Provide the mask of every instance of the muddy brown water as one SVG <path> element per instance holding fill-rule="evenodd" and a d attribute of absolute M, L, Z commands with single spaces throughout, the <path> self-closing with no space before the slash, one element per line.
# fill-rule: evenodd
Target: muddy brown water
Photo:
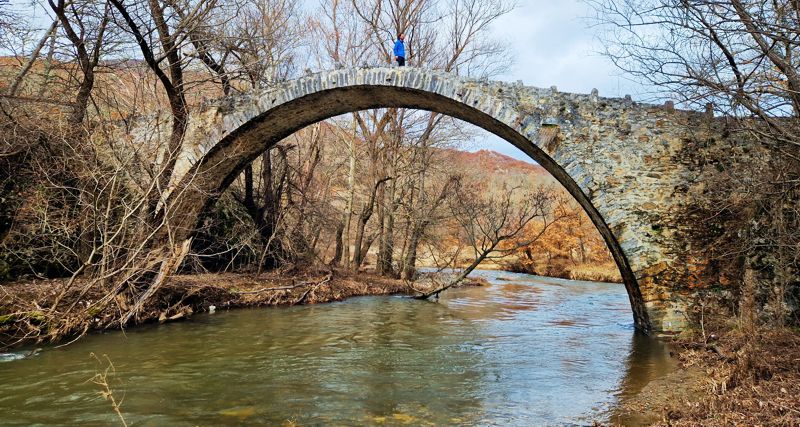
<path fill-rule="evenodd" d="M 583 425 L 612 418 L 616 404 L 674 368 L 664 343 L 634 332 L 627 295 L 623 285 L 555 279 L 503 272 L 481 271 L 474 275 L 488 279 L 490 286 L 449 290 L 439 302 L 418 301 L 402 297 L 363 297 L 332 304 L 264 309 L 248 309 L 197 315 L 188 321 L 88 336 L 65 348 L 45 348 L 33 356 L 24 357 L 30 349 L 0 356 L 0 417 L 0 425 L 103 425 L 119 423 L 109 403 L 97 393 L 101 390 L 89 380 L 104 367 L 89 355 L 107 356 L 116 369 L 109 380 L 127 423 L 141 426 L 254 425 Z"/>

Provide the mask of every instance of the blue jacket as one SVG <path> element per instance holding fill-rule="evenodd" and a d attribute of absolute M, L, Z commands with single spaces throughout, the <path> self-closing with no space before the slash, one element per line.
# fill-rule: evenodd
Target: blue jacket
<path fill-rule="evenodd" d="M 405 58 L 405 48 L 404 43 L 403 41 L 398 39 L 395 43 L 393 52 L 395 57 L 401 57 Z"/>

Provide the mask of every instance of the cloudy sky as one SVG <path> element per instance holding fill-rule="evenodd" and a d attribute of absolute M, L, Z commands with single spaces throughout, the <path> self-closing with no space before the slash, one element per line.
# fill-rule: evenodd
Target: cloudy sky
<path fill-rule="evenodd" d="M 505 80 L 523 80 L 526 85 L 549 87 L 555 85 L 562 91 L 588 93 L 595 87 L 605 96 L 623 96 L 632 90 L 633 84 L 622 77 L 610 61 L 598 54 L 602 47 L 596 39 L 596 29 L 592 28 L 587 18 L 593 14 L 591 8 L 579 0 L 523 0 L 513 12 L 500 18 L 494 26 L 493 31 L 498 37 L 509 42 L 514 53 L 516 64 L 507 74 L 499 77 Z"/>
<path fill-rule="evenodd" d="M 515 64 L 506 74 L 499 76 L 499 80 L 513 81 L 522 80 L 525 85 L 549 88 L 556 85 L 560 91 L 582 93 L 589 93 L 593 88 L 597 88 L 601 96 L 621 97 L 629 93 L 636 99 L 641 90 L 618 71 L 609 60 L 599 54 L 603 49 L 596 37 L 598 30 L 591 28 L 588 18 L 593 15 L 591 8 L 580 0 L 520 0 L 518 8 L 497 21 L 493 29 L 496 36 L 508 41 L 515 56 Z M 466 148 L 472 150 L 487 148 L 524 160 L 531 160 L 526 155 L 505 141 L 481 131 L 474 144 Z"/>

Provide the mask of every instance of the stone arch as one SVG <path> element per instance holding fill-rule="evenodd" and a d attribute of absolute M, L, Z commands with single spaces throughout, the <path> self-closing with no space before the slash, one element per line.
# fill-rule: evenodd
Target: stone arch
<path fill-rule="evenodd" d="M 637 119 L 658 120 L 662 112 L 654 108 L 634 108 L 629 100 L 600 99 L 595 95 L 560 94 L 556 89 L 527 88 L 520 84 L 492 83 L 459 77 L 447 73 L 409 68 L 377 68 L 373 69 L 345 69 L 315 74 L 280 84 L 265 92 L 220 101 L 207 105 L 192 118 L 186 140 L 194 145 L 194 150 L 182 159 L 184 173 L 173 192 L 177 236 L 189 236 L 197 226 L 198 218 L 233 181 L 243 168 L 270 147 L 302 128 L 325 119 L 350 112 L 375 108 L 399 107 L 433 111 L 454 117 L 482 128 L 506 140 L 534 159 L 557 179 L 585 210 L 603 237 L 620 271 L 629 296 L 635 324 L 641 330 L 650 331 L 655 310 L 643 297 L 636 271 L 652 266 L 660 254 L 642 244 L 641 231 L 650 224 L 630 222 L 630 216 L 620 215 L 620 206 L 610 207 L 604 195 L 621 186 L 612 174 L 602 173 L 594 164 L 607 166 L 620 156 L 634 155 L 635 150 L 615 154 L 593 144 L 599 136 L 622 142 L 635 138 L 631 123 Z"/>

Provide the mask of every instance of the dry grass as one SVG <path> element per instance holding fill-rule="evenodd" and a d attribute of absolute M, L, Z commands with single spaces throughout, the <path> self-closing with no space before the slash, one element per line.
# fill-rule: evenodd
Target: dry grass
<path fill-rule="evenodd" d="M 543 261 L 531 261 L 520 258 L 511 258 L 500 263 L 501 269 L 513 272 L 568 279 L 573 280 L 592 281 L 616 283 L 622 283 L 622 279 L 618 268 L 614 262 L 590 262 L 582 264 L 560 259 L 552 261 L 548 263 Z"/>
<path fill-rule="evenodd" d="M 121 410 L 122 399 L 116 397 L 112 388 L 110 382 L 116 374 L 115 368 L 108 356 L 104 354 L 102 360 L 93 353 L 89 355 L 98 362 L 99 367 L 97 373 L 89 380 L 94 384 L 98 386 L 101 390 L 98 394 L 105 400 L 109 401 L 120 422 L 124 427 L 128 426 Z"/>
<path fill-rule="evenodd" d="M 592 281 L 602 282 L 621 283 L 622 281 L 618 267 L 613 263 L 606 264 L 582 264 L 568 267 L 566 278 L 573 280 Z"/>

